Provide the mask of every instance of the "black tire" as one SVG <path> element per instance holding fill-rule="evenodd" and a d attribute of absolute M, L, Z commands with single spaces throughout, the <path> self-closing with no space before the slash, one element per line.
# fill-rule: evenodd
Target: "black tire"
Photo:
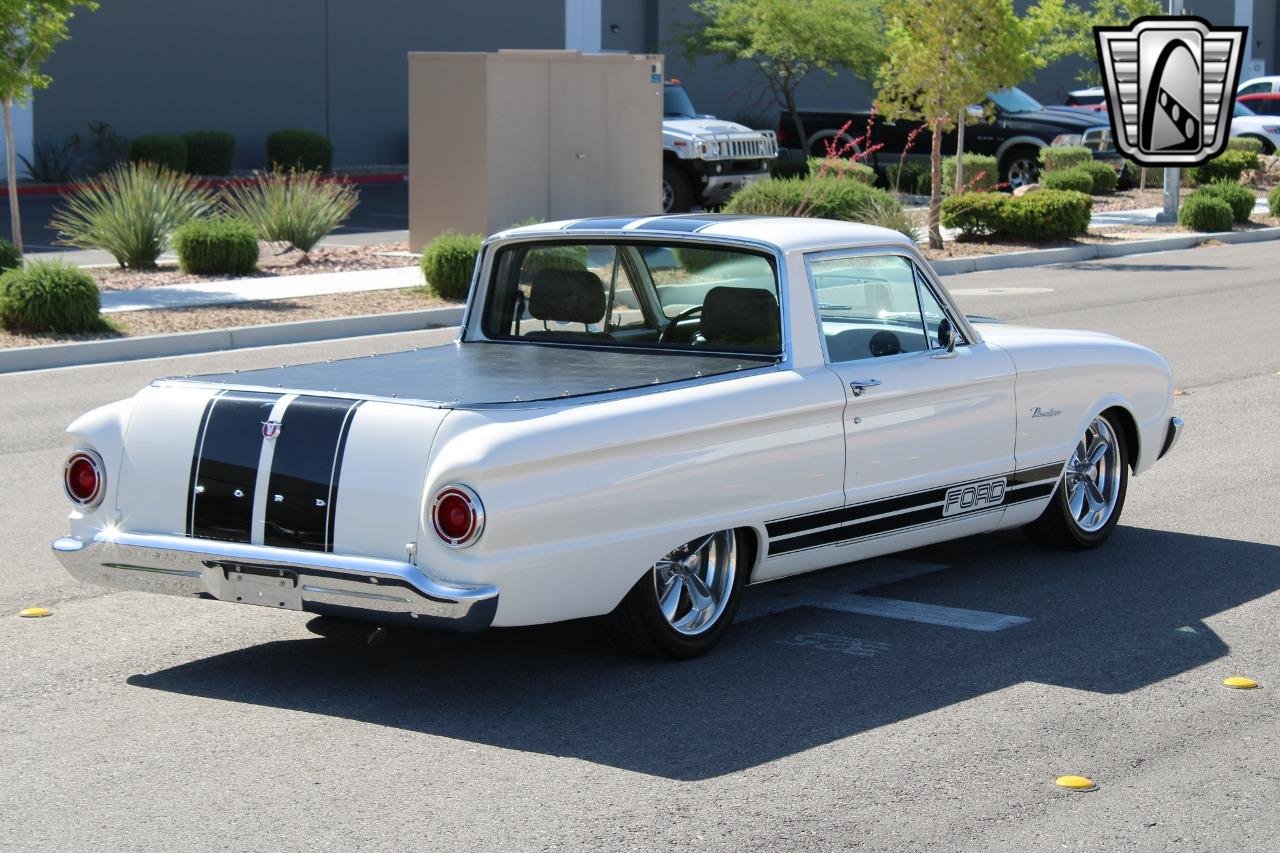
<path fill-rule="evenodd" d="M 682 213 L 691 211 L 693 200 L 693 193 L 691 183 L 685 174 L 678 168 L 670 164 L 664 164 L 662 177 L 663 185 L 662 199 L 663 213 Z"/>
<path fill-rule="evenodd" d="M 1105 524 L 1096 531 L 1086 531 L 1077 524 L 1069 506 L 1065 472 L 1059 480 L 1048 504 L 1039 518 L 1022 528 L 1032 541 L 1045 547 L 1060 550 L 1089 550 L 1102 545 L 1111 535 L 1119 521 L 1127 492 L 1131 457 L 1125 431 L 1115 416 L 1106 411 L 1097 417 L 1107 422 L 1115 439 L 1119 453 L 1119 485 L 1115 506 Z"/>
<path fill-rule="evenodd" d="M 655 581 L 656 567 L 650 567 L 614 611 L 602 619 L 602 626 L 608 640 L 621 650 L 647 657 L 681 660 L 695 658 L 706 654 L 718 643 L 731 626 L 741 601 L 743 588 L 751 567 L 753 541 L 741 531 L 735 531 L 734 536 L 737 565 L 726 603 L 713 624 L 695 637 L 680 633 L 668 621 L 660 609 Z"/>
<path fill-rule="evenodd" d="M 1000 182 L 1012 184 L 1014 189 L 1019 185 L 1038 182 L 1040 173 L 1038 149 L 1028 146 L 1018 146 L 1007 152 L 999 164 L 999 172 Z M 1016 165 L 1020 171 L 1030 168 L 1030 180 L 1023 180 L 1015 186 L 1011 174 Z"/>

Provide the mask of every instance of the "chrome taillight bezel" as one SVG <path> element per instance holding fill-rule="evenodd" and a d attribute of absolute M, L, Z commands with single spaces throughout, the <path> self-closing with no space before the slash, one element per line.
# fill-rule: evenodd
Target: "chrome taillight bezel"
<path fill-rule="evenodd" d="M 104 497 L 106 485 L 106 474 L 104 464 L 99 454 L 88 448 L 77 448 L 67 459 L 64 464 L 64 475 L 63 479 L 64 493 L 71 502 L 81 508 L 88 509 L 100 505 Z M 96 487 L 93 493 L 86 499 L 82 499 L 73 492 L 70 481 L 73 465 L 79 460 L 85 460 L 93 467 L 96 481 Z"/>
<path fill-rule="evenodd" d="M 482 536 L 485 524 L 485 512 L 482 502 L 474 490 L 464 484 L 450 483 L 437 490 L 433 496 L 429 511 L 431 526 L 440 542 L 450 548 L 461 549 L 471 546 Z M 460 497 L 467 505 L 470 516 L 470 523 L 467 534 L 460 538 L 451 536 L 441 528 L 438 512 L 441 503 L 452 494 Z"/>

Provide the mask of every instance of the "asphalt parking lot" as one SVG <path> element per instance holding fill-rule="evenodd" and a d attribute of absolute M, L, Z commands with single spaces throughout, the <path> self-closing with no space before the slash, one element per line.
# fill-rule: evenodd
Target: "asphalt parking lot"
<path fill-rule="evenodd" d="M 1105 548 L 1087 555 L 1041 552 L 1016 532 L 973 538 L 753 589 L 728 640 L 710 657 L 676 665 L 618 657 L 581 624 L 498 631 L 472 636 L 420 634 L 370 651 L 339 646 L 306 633 L 304 614 L 103 591 L 71 582 L 47 551 L 63 530 L 66 505 L 58 481 L 65 424 L 87 408 L 129 395 L 155 375 L 253 367 L 439 340 L 439 332 L 0 377 L 0 537 L 7 545 L 0 588 L 0 849 L 117 850 L 473 849 L 1274 850 L 1280 843 L 1280 655 L 1280 529 L 1276 507 L 1280 465 L 1280 279 L 1274 242 L 946 278 L 965 310 L 1021 323 L 1106 330 L 1154 347 L 1171 360 L 1184 393 L 1174 401 L 1189 430 L 1172 455 L 1132 483 L 1120 528 Z M 1100 790 L 1076 795 L 1054 788 L 1054 777 L 1071 772 L 1093 777 Z M 1228 690 L 1221 680 L 1237 673 L 1258 679 L 1261 690 Z M 52 608 L 50 619 L 22 620 L 13 615 L 31 604 Z"/>

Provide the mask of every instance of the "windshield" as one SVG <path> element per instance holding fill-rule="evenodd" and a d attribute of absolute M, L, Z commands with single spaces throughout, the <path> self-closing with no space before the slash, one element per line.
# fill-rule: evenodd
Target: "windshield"
<path fill-rule="evenodd" d="M 1015 87 L 995 92 L 989 92 L 988 96 L 997 106 L 1002 111 L 1008 113 L 1015 113 L 1038 112 L 1044 109 L 1043 105 L 1030 95 Z"/>
<path fill-rule="evenodd" d="M 1257 115 L 1254 111 L 1240 102 L 1234 102 L 1232 117 L 1239 117 Z"/>
<path fill-rule="evenodd" d="M 775 260 L 768 254 L 707 244 L 599 240 L 578 242 L 555 241 L 512 245 L 498 252 L 482 324 L 484 334 L 490 338 L 612 347 L 638 347 L 776 355 L 781 353 L 781 321 Z"/>
<path fill-rule="evenodd" d="M 689 117 L 696 117 L 697 114 L 687 93 L 680 85 L 668 83 L 664 85 L 664 100 L 663 104 L 664 116 Z"/>

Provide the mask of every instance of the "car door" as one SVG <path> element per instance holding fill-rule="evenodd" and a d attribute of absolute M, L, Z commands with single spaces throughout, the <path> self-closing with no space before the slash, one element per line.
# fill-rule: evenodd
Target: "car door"
<path fill-rule="evenodd" d="M 845 542 L 884 537 L 959 521 L 955 536 L 994 528 L 1000 520 L 1005 489 L 1013 469 L 1015 432 L 1014 365 L 1006 353 L 981 341 L 949 304 L 934 281 L 907 255 L 879 250 L 809 256 L 807 264 L 818 307 L 829 368 L 842 378 L 847 398 L 844 420 L 846 447 L 844 530 L 835 535 Z M 950 351 L 939 342 L 949 328 L 957 330 L 958 344 Z"/>

